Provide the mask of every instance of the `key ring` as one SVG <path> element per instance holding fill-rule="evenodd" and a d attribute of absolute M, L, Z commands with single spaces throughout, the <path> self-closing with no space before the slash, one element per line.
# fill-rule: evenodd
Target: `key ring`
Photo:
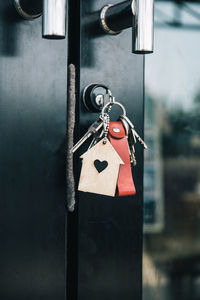
<path fill-rule="evenodd" d="M 101 116 L 103 117 L 105 113 L 105 111 L 108 107 L 108 110 L 110 106 L 111 108 L 113 105 L 117 105 L 121 108 L 123 115 L 123 117 L 126 117 L 126 111 L 124 107 L 121 103 L 114 101 L 112 102 L 110 102 L 105 105 L 102 109 Z"/>

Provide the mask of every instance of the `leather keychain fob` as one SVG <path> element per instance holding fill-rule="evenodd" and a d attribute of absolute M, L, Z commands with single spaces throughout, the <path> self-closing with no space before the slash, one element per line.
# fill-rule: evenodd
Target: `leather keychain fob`
<path fill-rule="evenodd" d="M 118 191 L 118 195 L 121 196 L 133 195 L 136 194 L 136 191 L 132 176 L 131 164 L 130 161 L 129 148 L 124 128 L 121 121 L 117 121 L 119 122 L 110 122 L 109 125 L 109 132 L 108 137 L 112 145 L 115 149 L 121 158 L 123 160 L 124 164 L 120 166 L 117 184 Z"/>

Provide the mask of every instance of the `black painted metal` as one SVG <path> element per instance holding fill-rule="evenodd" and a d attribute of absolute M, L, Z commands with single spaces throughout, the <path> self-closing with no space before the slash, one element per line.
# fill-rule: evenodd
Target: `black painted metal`
<path fill-rule="evenodd" d="M 78 276 L 78 299 L 83 300 L 119 300 L 123 299 L 130 300 L 141 300 L 142 244 L 142 225 L 143 161 L 143 151 L 139 145 L 136 150 L 138 164 L 133 173 L 138 195 L 127 197 L 109 197 L 86 193 L 77 193 L 78 211 L 78 242 L 77 246 Z M 86 86 L 94 81 L 109 86 L 113 94 L 127 109 L 127 114 L 134 122 L 140 134 L 143 136 L 143 57 L 134 55 L 126 49 L 131 46 L 130 34 L 129 30 L 122 32 L 119 36 L 97 35 L 97 15 L 101 8 L 107 4 L 107 0 L 81 0 L 81 11 L 80 64 L 76 62 L 80 72 L 80 103 L 81 101 L 81 93 Z M 81 105 L 79 110 L 79 122 L 80 136 L 84 133 L 92 122 L 97 118 L 98 114 L 86 112 Z M 88 143 L 76 154 L 76 170 L 79 155 L 87 149 Z M 116 119 L 119 111 L 115 110 L 111 118 Z M 77 183 L 79 174 L 77 173 Z"/>
<path fill-rule="evenodd" d="M 76 78 L 75 82 L 76 88 L 76 99 L 77 97 L 76 106 L 76 113 L 75 117 L 77 126 L 75 128 L 75 137 L 79 136 L 79 110 L 81 99 L 79 102 L 80 94 L 80 0 L 68 0 L 68 17 L 67 15 L 68 23 L 68 60 L 68 64 L 74 64 L 76 71 Z M 78 228 L 78 207 L 77 203 L 76 203 L 74 212 L 68 214 L 67 223 L 67 296 L 67 300 L 78 300 L 78 245 L 79 241 Z M 74 153 L 74 175 L 76 179 L 76 186 L 77 186 L 79 171 L 79 160 L 78 153 Z M 75 201 L 78 202 L 77 196 Z"/>
<path fill-rule="evenodd" d="M 66 40 L 57 42 L 42 40 L 41 35 L 41 18 L 34 21 L 23 21 L 16 13 L 12 0 L 8 1 L 0 1 L 0 25 L 1 29 L 0 38 L 0 150 L 0 300 L 20 300 L 53 299 L 62 300 L 66 299 L 65 294 L 66 283 L 65 274 L 65 258 L 66 254 L 65 243 L 65 203 L 66 199 L 65 168 L 66 101 L 67 79 L 67 69 L 66 64 L 67 49 Z"/>
<path fill-rule="evenodd" d="M 134 16 L 132 10 L 132 6 L 131 8 L 132 1 L 123 1 L 125 2 L 118 3 L 115 5 L 109 7 L 106 13 L 106 22 L 109 28 L 114 31 L 120 31 L 133 26 L 133 20 Z"/>
<path fill-rule="evenodd" d="M 13 6 L 13 1 L 0 1 L 0 24 L 2 29 L 0 44 L 0 118 L 1 122 L 0 133 L 0 264 L 0 299 L 5 300 L 65 299 L 96 300 L 114 300 L 129 299 L 141 300 L 142 225 L 143 153 L 140 147 L 136 148 L 138 165 L 134 170 L 134 178 L 138 194 L 133 197 L 113 198 L 77 192 L 77 204 L 75 213 L 68 215 L 67 233 L 65 227 L 66 212 L 65 207 L 65 149 L 67 68 L 65 64 L 67 51 L 66 41 L 50 41 L 41 39 L 41 18 L 33 22 L 20 20 Z M 81 104 L 81 95 L 85 86 L 95 81 L 109 86 L 114 95 L 127 109 L 128 116 L 133 120 L 138 131 L 142 137 L 143 129 L 143 57 L 134 56 L 127 50 L 128 44 L 131 50 L 130 34 L 128 30 L 115 37 L 102 34 L 97 17 L 101 8 L 107 4 L 107 0 L 69 0 L 69 50 L 68 63 L 74 63 L 76 67 L 76 87 L 77 95 L 76 118 L 77 124 L 75 138 L 83 134 L 92 121 L 96 119 L 98 114 L 86 112 Z M 79 154 L 88 148 L 86 144 L 81 150 L 74 155 L 76 184 L 79 176 L 80 166 Z M 67 281 L 65 274 L 66 254 L 67 256 Z M 65 246 L 66 235 L 68 235 L 67 252 Z M 116 118 L 119 111 L 115 111 L 112 118 Z M 67 295 L 65 294 L 66 282 L 68 286 Z"/>

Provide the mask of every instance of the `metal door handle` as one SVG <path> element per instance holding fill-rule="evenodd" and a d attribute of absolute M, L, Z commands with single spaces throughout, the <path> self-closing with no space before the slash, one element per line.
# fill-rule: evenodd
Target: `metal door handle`
<path fill-rule="evenodd" d="M 126 28 L 132 27 L 133 31 L 132 49 L 133 53 L 142 54 L 152 53 L 153 51 L 154 14 L 154 0 L 129 0 L 113 5 L 109 4 L 103 7 L 103 8 L 100 12 L 100 23 L 103 30 L 108 34 L 114 35 L 119 33 Z M 66 0 L 43 0 L 43 38 L 58 39 L 65 38 L 66 8 Z M 14 3 L 17 10 L 25 19 L 32 19 L 42 15 L 42 0 L 14 0 Z"/>
<path fill-rule="evenodd" d="M 133 53 L 142 54 L 153 53 L 153 43 L 154 21 L 154 0 L 134 0 L 132 1 L 126 1 L 113 5 L 109 4 L 103 7 L 103 8 L 100 12 L 100 20 L 101 26 L 106 33 L 112 35 L 119 34 L 123 30 L 132 26 L 133 32 L 132 49 Z"/>
<path fill-rule="evenodd" d="M 65 34 L 66 12 L 66 0 L 13 0 L 16 9 L 21 16 L 25 19 L 31 20 L 43 15 L 43 25 L 42 34 L 44 38 L 53 39 L 60 39 L 65 38 Z"/>
<path fill-rule="evenodd" d="M 43 36 L 44 38 L 55 39 L 60 39 L 65 38 L 65 33 L 66 13 L 66 0 L 43 0 Z"/>

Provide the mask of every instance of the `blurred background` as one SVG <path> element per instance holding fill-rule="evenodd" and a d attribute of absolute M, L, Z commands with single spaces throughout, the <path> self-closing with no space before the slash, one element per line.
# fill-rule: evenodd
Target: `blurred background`
<path fill-rule="evenodd" d="M 144 182 L 144 242 L 143 265 L 143 300 L 195 300 L 200 299 L 200 1 L 155 1 L 155 53 L 145 57 L 145 140 L 150 148 L 145 153 Z"/>

